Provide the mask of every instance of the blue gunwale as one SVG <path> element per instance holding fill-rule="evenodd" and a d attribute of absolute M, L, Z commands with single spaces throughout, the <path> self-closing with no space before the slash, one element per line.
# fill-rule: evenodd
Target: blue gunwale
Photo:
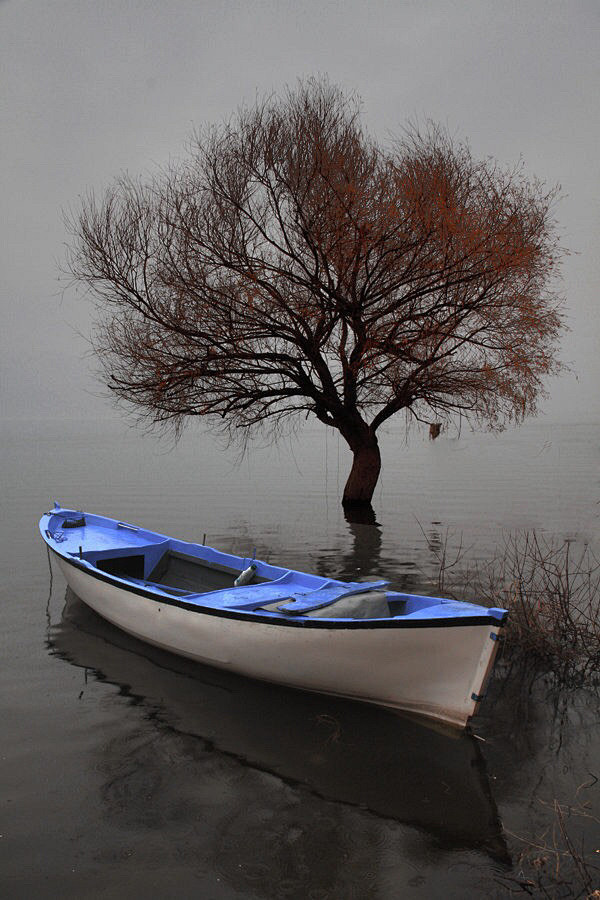
<path fill-rule="evenodd" d="M 150 561 L 166 550 L 183 554 L 191 559 L 238 571 L 246 567 L 251 559 L 222 552 L 208 546 L 185 542 L 124 522 L 55 505 L 55 509 L 42 516 L 39 524 L 41 535 L 51 551 L 69 565 L 96 579 L 153 601 L 206 615 L 280 626 L 327 629 L 360 629 L 458 627 L 480 625 L 501 627 L 507 616 L 506 610 L 479 606 L 459 601 L 386 591 L 388 600 L 406 601 L 412 611 L 381 618 L 357 618 L 309 617 L 301 612 L 326 606 L 348 593 L 382 589 L 386 583 L 347 583 L 272 565 L 256 559 L 257 575 L 269 582 L 200 593 L 178 591 L 175 596 L 171 587 L 164 589 L 158 584 L 104 572 L 94 565 L 103 555 L 120 556 L 135 555 L 135 550 L 147 550 Z M 260 604 L 283 603 L 290 599 L 298 600 L 294 614 L 257 608 Z M 60 527 L 65 519 L 75 519 L 85 517 L 85 526 Z M 272 590 L 278 586 L 284 589 L 280 592 Z"/>

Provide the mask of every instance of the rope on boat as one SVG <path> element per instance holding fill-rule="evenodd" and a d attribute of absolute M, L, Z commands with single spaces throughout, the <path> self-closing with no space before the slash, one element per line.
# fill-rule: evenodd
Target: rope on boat
<path fill-rule="evenodd" d="M 50 549 L 47 543 L 46 545 L 48 564 L 50 576 L 49 591 L 46 606 L 46 617 L 47 623 L 48 633 L 51 626 L 51 619 L 50 606 L 52 593 L 53 583 L 53 576 L 50 553 Z"/>

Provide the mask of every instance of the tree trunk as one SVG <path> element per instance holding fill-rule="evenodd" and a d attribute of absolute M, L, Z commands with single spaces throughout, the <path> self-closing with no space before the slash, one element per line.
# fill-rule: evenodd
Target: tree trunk
<path fill-rule="evenodd" d="M 381 467 L 381 457 L 377 439 L 374 433 L 368 431 L 367 433 L 348 441 L 353 452 L 353 464 L 344 491 L 342 502 L 343 506 L 359 506 L 370 505 L 371 501 L 378 479 Z"/>

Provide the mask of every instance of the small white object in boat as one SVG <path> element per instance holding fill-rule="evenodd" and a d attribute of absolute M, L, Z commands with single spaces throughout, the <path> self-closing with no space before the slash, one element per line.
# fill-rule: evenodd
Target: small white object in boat
<path fill-rule="evenodd" d="M 249 584 L 254 577 L 257 567 L 255 564 L 251 564 L 248 568 L 244 569 L 240 574 L 234 581 L 234 586 L 237 587 Z"/>

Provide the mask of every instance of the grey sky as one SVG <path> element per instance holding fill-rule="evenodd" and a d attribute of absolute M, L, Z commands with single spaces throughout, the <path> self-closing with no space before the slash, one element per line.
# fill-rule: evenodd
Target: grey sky
<path fill-rule="evenodd" d="M 544 407 L 550 419 L 581 421 L 600 417 L 600 320 L 598 313 L 600 206 L 600 1 L 588 2 L 450 2 L 296 0 L 292 2 L 234 2 L 114 0 L 0 0 L 0 124 L 2 193 L 0 295 L 2 322 L 0 370 L 2 415 L 107 413 L 105 403 L 89 393 L 99 390 L 79 332 L 89 331 L 92 310 L 68 291 L 61 301 L 58 268 L 66 238 L 61 209 L 77 205 L 77 197 L 90 188 L 101 190 L 118 172 L 144 173 L 181 153 L 192 126 L 225 119 L 242 101 L 294 82 L 298 76 L 327 73 L 333 81 L 361 94 L 367 127 L 383 141 L 411 118 L 438 120 L 459 137 L 468 139 L 476 156 L 495 156 L 502 164 L 524 159 L 527 171 L 552 184 L 560 181 L 566 196 L 557 209 L 564 244 L 577 253 L 567 259 L 563 271 L 571 331 L 564 340 L 562 356 L 578 373 L 550 383 L 551 398 Z"/>

